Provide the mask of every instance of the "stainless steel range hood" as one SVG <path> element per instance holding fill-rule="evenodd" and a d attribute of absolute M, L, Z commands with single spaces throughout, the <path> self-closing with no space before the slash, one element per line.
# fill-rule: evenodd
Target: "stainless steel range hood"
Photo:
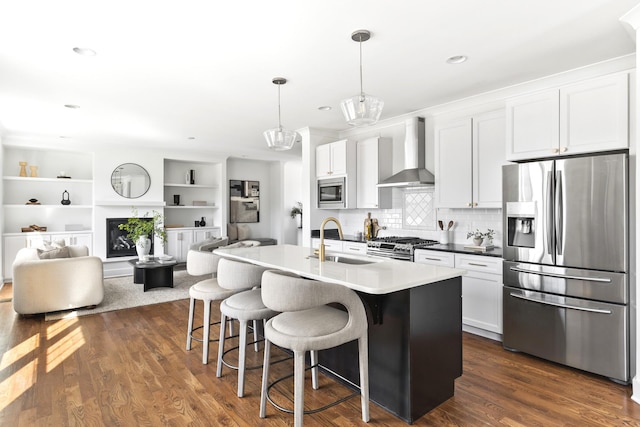
<path fill-rule="evenodd" d="M 425 168 L 425 119 L 420 117 L 415 117 L 406 121 L 406 130 L 404 147 L 405 153 L 405 169 L 384 180 L 376 186 L 380 187 L 400 187 L 429 186 L 435 184 L 435 178 L 433 174 Z"/>

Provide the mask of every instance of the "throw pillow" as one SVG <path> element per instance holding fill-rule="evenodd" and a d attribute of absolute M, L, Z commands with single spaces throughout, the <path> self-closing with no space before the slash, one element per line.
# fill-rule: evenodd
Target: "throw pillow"
<path fill-rule="evenodd" d="M 64 239 L 58 239 L 60 240 L 50 241 L 45 241 L 41 242 L 43 243 L 44 250 L 48 251 L 54 249 L 61 248 L 66 246 Z"/>
<path fill-rule="evenodd" d="M 38 257 L 41 259 L 53 259 L 66 258 L 70 258 L 69 248 L 65 246 L 65 247 L 49 250 L 37 249 Z"/>
<path fill-rule="evenodd" d="M 236 225 L 234 224 L 228 224 L 227 229 L 227 235 L 230 241 L 238 240 L 238 230 Z"/>
<path fill-rule="evenodd" d="M 250 229 L 248 225 L 247 225 L 242 224 L 237 226 L 238 241 L 239 240 L 245 240 L 249 239 L 250 235 Z"/>
<path fill-rule="evenodd" d="M 226 238 L 220 238 L 205 242 L 199 246 L 198 250 L 201 251 L 208 251 L 210 252 L 219 247 L 224 246 L 228 243 L 228 238 L 224 237 Z"/>

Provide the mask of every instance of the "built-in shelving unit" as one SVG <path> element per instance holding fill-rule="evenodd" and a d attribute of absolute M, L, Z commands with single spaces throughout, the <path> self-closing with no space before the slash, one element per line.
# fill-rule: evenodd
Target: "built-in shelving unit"
<path fill-rule="evenodd" d="M 3 174 L 2 180 L 3 204 L 3 271 L 5 280 L 11 279 L 11 265 L 18 251 L 24 247 L 41 245 L 42 241 L 63 240 L 68 244 L 83 244 L 92 250 L 94 197 L 93 164 L 93 154 L 88 153 L 8 146 L 3 146 Z M 46 227 L 46 232 L 22 232 L 22 229 L 32 226 Z M 25 172 L 27 176 L 20 176 L 21 170 L 20 162 L 26 162 Z M 69 205 L 61 204 L 63 198 L 67 198 L 65 190 L 68 194 Z M 28 204 L 30 199 L 36 199 L 39 204 Z M 33 176 L 30 166 L 35 166 Z"/>

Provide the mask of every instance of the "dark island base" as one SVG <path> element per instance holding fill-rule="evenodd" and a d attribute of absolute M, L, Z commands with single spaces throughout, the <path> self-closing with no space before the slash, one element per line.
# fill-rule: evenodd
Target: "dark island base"
<path fill-rule="evenodd" d="M 413 422 L 454 395 L 455 379 L 462 375 L 462 322 L 461 277 L 455 278 L 385 295 L 376 296 L 360 293 L 368 312 L 369 324 L 369 369 L 370 399 L 408 423 Z M 325 372 L 339 379 L 343 378 L 359 385 L 357 342 L 351 342 L 339 347 L 320 352 L 319 360 Z"/>

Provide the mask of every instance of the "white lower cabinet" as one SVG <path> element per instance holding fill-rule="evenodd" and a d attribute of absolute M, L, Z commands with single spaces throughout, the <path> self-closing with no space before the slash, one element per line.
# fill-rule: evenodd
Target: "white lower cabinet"
<path fill-rule="evenodd" d="M 179 262 L 186 262 L 188 252 L 191 245 L 196 242 L 204 240 L 211 237 L 220 237 L 220 230 L 217 226 L 210 228 L 191 228 L 167 229 L 167 241 L 165 247 L 165 254 L 172 256 Z"/>
<path fill-rule="evenodd" d="M 367 244 L 363 242 L 342 241 L 342 252 L 347 253 L 362 255 L 366 255 L 367 248 Z"/>
<path fill-rule="evenodd" d="M 324 239 L 325 251 L 339 252 L 343 252 L 343 241 L 339 240 Z M 320 245 L 320 238 L 312 238 L 312 248 L 318 249 Z"/>
<path fill-rule="evenodd" d="M 488 256 L 464 254 L 430 250 L 416 250 L 414 256 L 415 262 L 432 265 L 457 268 L 466 270 L 467 274 L 462 277 L 462 299 L 463 327 L 466 331 L 493 339 L 501 340 L 502 328 L 502 259 Z"/>
<path fill-rule="evenodd" d="M 498 258 L 476 255 L 459 254 L 455 253 L 455 267 L 466 270 L 467 274 L 462 279 L 463 309 L 463 324 L 496 334 L 502 334 L 502 259 Z M 490 335 L 484 335 L 493 338 L 501 338 Z"/>

